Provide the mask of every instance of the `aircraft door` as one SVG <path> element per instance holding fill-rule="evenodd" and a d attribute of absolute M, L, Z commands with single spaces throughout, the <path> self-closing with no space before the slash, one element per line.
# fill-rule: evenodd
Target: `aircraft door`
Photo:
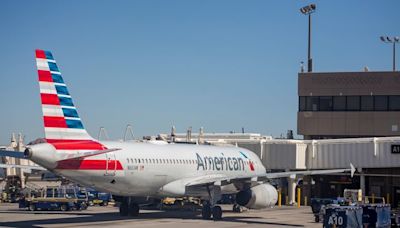
<path fill-rule="evenodd" d="M 106 164 L 105 175 L 108 176 L 114 176 L 116 172 L 117 166 L 116 157 L 114 152 L 108 152 L 110 153 L 105 153 L 106 159 Z"/>

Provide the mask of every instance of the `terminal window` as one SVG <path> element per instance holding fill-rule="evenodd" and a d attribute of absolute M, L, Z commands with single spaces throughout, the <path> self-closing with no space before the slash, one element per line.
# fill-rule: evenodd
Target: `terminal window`
<path fill-rule="evenodd" d="M 390 96 L 389 99 L 389 110 L 396 111 L 400 111 L 400 96 Z"/>
<path fill-rule="evenodd" d="M 321 96 L 319 102 L 320 111 L 332 111 L 333 104 L 332 97 L 333 96 Z"/>
<path fill-rule="evenodd" d="M 374 110 L 377 111 L 384 111 L 388 110 L 388 96 L 375 96 L 374 99 L 375 103 L 374 101 Z"/>
<path fill-rule="evenodd" d="M 348 96 L 347 99 L 347 106 L 346 110 L 351 111 L 359 111 L 360 109 L 360 96 Z"/>
<path fill-rule="evenodd" d="M 387 96 L 385 95 L 380 95 L 374 96 L 369 95 L 365 96 L 299 96 L 299 111 L 364 111 L 400 111 L 400 95 Z"/>
<path fill-rule="evenodd" d="M 374 109 L 374 100 L 373 96 L 361 96 L 361 110 L 364 111 L 373 111 Z"/>
<path fill-rule="evenodd" d="M 333 99 L 333 110 L 336 111 L 345 111 L 346 109 L 346 96 L 334 96 Z"/>

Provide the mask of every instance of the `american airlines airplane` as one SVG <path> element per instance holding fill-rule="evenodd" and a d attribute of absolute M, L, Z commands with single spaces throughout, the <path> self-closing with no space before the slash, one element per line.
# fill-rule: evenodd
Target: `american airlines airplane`
<path fill-rule="evenodd" d="M 45 141 L 34 145 L 28 145 L 24 153 L 5 151 L 0 152 L 0 156 L 11 156 L 29 159 L 48 170 L 85 186 L 90 186 L 102 191 L 111 192 L 120 203 L 119 211 L 121 216 L 139 216 L 139 204 L 145 199 L 159 199 L 164 197 L 191 196 L 199 197 L 203 200 L 202 215 L 203 219 L 211 219 L 218 220 L 222 218 L 222 208 L 216 204 L 221 198 L 222 194 L 236 194 L 236 204 L 253 209 L 265 208 L 275 205 L 277 201 L 277 190 L 269 183 L 269 179 L 302 175 L 324 174 L 350 171 L 354 174 L 354 166 L 349 169 L 313 170 L 286 172 L 268 173 L 257 155 L 245 148 L 165 143 L 105 141 L 99 141 L 91 137 L 84 127 L 51 51 L 36 50 L 36 58 L 45 133 Z"/>

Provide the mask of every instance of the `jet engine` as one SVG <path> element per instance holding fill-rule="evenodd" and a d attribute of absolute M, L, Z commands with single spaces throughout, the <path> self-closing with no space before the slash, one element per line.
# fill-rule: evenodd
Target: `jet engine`
<path fill-rule="evenodd" d="M 55 147 L 48 143 L 39 143 L 41 144 L 30 145 L 25 149 L 24 154 L 25 157 L 42 166 L 48 169 L 52 169 L 56 167 L 57 165 L 57 161 L 60 160 L 57 156 L 58 156 L 58 152 L 57 154 Z"/>
<path fill-rule="evenodd" d="M 266 183 L 267 184 L 261 184 L 245 190 L 238 192 L 236 196 L 236 201 L 239 205 L 252 209 L 259 209 L 268 207 L 272 206 L 276 204 L 278 197 L 277 189 L 270 184 Z"/>

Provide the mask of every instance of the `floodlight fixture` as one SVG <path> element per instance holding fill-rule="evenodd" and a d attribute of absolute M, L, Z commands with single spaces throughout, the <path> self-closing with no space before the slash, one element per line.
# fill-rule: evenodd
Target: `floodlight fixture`
<path fill-rule="evenodd" d="M 305 6 L 300 9 L 300 12 L 305 15 L 308 15 L 308 72 L 312 72 L 312 66 L 311 49 L 311 14 L 315 12 L 316 8 L 316 6 L 315 4 L 311 4 L 306 6 Z"/>
<path fill-rule="evenodd" d="M 388 43 L 393 44 L 393 71 L 396 71 L 396 43 L 399 43 L 400 39 L 398 36 L 390 37 L 388 36 L 384 37 L 386 36 L 381 36 L 380 38 L 384 43 Z"/>
<path fill-rule="evenodd" d="M 310 14 L 314 12 L 315 12 L 316 8 L 316 5 L 315 4 L 311 4 L 306 6 L 305 6 L 300 9 L 300 12 L 306 15 Z"/>

